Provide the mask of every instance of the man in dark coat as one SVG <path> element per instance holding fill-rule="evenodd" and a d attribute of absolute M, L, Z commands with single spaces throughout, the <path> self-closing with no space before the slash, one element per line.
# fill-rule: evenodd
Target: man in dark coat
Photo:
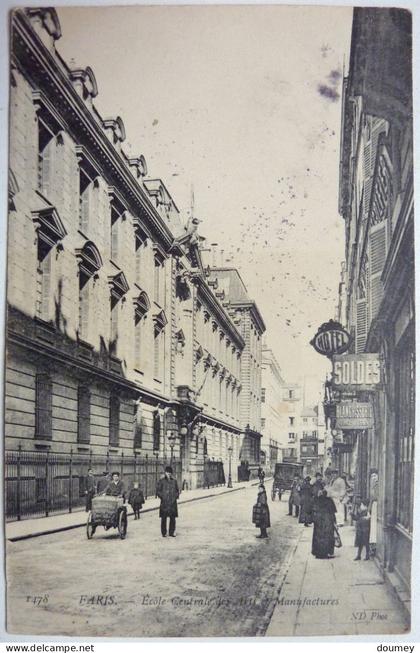
<path fill-rule="evenodd" d="M 312 523 L 312 518 L 313 498 L 311 480 L 308 475 L 304 480 L 300 488 L 300 506 L 299 523 L 303 523 L 306 528 L 310 523 Z"/>
<path fill-rule="evenodd" d="M 97 491 L 97 484 L 95 476 L 93 472 L 92 468 L 89 468 L 86 478 L 86 488 L 85 492 L 86 498 L 86 512 L 90 512 L 92 505 L 92 500 L 95 495 Z"/>
<path fill-rule="evenodd" d="M 324 489 L 325 485 L 324 481 L 323 480 L 322 475 L 319 471 L 315 475 L 315 480 L 312 486 L 312 494 L 314 499 L 318 497 L 319 492 Z"/>
<path fill-rule="evenodd" d="M 125 489 L 123 481 L 120 478 L 119 472 L 113 472 L 111 481 L 108 485 L 105 492 L 106 495 L 119 497 L 122 496 L 125 500 Z"/>
<path fill-rule="evenodd" d="M 156 492 L 161 501 L 159 513 L 161 520 L 161 533 L 163 537 L 167 537 L 167 520 L 169 516 L 169 537 L 175 537 L 176 519 L 178 515 L 177 504 L 177 500 L 180 494 L 177 482 L 172 476 L 173 472 L 172 467 L 168 466 L 165 469 L 165 474 L 163 478 L 158 481 Z"/>
<path fill-rule="evenodd" d="M 290 493 L 288 505 L 289 505 L 289 510 L 288 515 L 292 517 L 293 505 L 295 509 L 295 517 L 299 517 L 300 496 L 299 491 L 300 493 L 300 478 L 298 474 L 295 474 Z"/>

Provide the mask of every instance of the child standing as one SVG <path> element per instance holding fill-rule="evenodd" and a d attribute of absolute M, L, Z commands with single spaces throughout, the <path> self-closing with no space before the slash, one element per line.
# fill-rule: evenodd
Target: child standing
<path fill-rule="evenodd" d="M 357 555 L 355 560 L 361 560 L 361 554 L 364 546 L 366 551 L 365 560 L 369 560 L 369 546 L 370 524 L 370 515 L 368 511 L 368 505 L 367 501 L 363 499 L 355 508 L 352 515 L 352 519 L 356 522 L 356 530 L 355 545 L 357 548 Z"/>
<path fill-rule="evenodd" d="M 258 492 L 257 501 L 253 508 L 253 514 L 252 521 L 255 525 L 255 526 L 260 528 L 260 535 L 255 536 L 258 538 L 268 538 L 267 528 L 271 526 L 270 520 L 270 516 L 266 492 L 264 485 L 260 484 L 258 488 Z"/>
<path fill-rule="evenodd" d="M 140 519 L 140 511 L 145 501 L 143 493 L 139 486 L 139 482 L 134 482 L 133 487 L 130 492 L 128 502 L 131 506 L 133 510 L 135 519 Z"/>

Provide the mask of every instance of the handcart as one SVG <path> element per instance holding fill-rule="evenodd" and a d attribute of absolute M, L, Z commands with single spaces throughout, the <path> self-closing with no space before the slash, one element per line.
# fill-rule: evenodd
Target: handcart
<path fill-rule="evenodd" d="M 87 538 L 91 540 L 98 526 L 103 526 L 105 530 L 112 528 L 117 528 L 121 539 L 125 539 L 127 532 L 127 511 L 123 497 L 102 495 L 92 498 L 92 508 L 88 515 L 86 528 Z"/>

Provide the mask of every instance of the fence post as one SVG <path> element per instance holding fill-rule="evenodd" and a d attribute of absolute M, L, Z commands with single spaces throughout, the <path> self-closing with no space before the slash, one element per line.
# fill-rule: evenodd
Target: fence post
<path fill-rule="evenodd" d="M 48 482 L 49 474 L 49 451 L 48 449 L 46 453 L 45 474 L 45 514 L 47 518 L 49 515 L 49 486 Z"/>
<path fill-rule="evenodd" d="M 145 461 L 145 498 L 147 498 L 148 494 L 148 455 L 146 452 Z"/>
<path fill-rule="evenodd" d="M 17 466 L 17 520 L 20 521 L 21 517 L 21 443 L 18 447 Z"/>
<path fill-rule="evenodd" d="M 135 450 L 134 455 L 134 477 L 133 481 L 137 481 L 137 453 Z"/>
<path fill-rule="evenodd" d="M 89 452 L 89 468 L 93 467 L 92 466 L 92 450 L 90 447 Z"/>
<path fill-rule="evenodd" d="M 72 475 L 73 455 L 73 449 L 72 447 L 70 452 L 69 471 L 69 513 L 73 512 L 72 511 Z"/>
<path fill-rule="evenodd" d="M 109 458 L 110 454 L 109 453 L 109 449 L 107 450 L 106 461 L 106 472 L 109 473 Z"/>
<path fill-rule="evenodd" d="M 122 479 L 124 472 L 124 453 L 122 450 L 121 455 L 121 464 L 120 473 Z"/>

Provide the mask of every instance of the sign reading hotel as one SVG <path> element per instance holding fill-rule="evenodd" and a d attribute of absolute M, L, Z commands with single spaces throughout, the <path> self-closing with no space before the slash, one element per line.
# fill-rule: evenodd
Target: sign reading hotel
<path fill-rule="evenodd" d="M 310 343 L 318 353 L 331 358 L 334 355 L 342 354 L 347 351 L 350 343 L 350 336 L 349 334 L 340 323 L 333 320 L 331 320 L 321 325 Z"/>
<path fill-rule="evenodd" d="M 333 370 L 332 383 L 334 388 L 343 392 L 350 393 L 375 390 L 381 383 L 381 370 L 379 354 L 367 354 L 354 354 L 333 356 Z"/>
<path fill-rule="evenodd" d="M 337 404 L 336 411 L 336 428 L 343 430 L 361 430 L 371 428 L 373 428 L 373 413 L 371 404 L 366 402 L 343 401 Z"/>

